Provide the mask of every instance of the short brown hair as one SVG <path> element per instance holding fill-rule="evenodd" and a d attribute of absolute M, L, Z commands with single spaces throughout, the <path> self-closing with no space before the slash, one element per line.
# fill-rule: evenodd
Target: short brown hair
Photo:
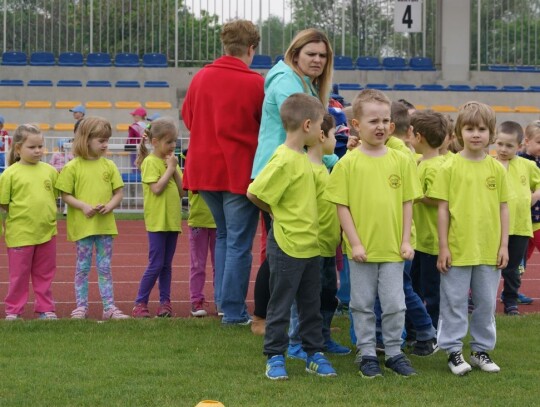
<path fill-rule="evenodd" d="M 326 137 L 328 137 L 329 131 L 334 128 L 336 127 L 336 123 L 335 119 L 333 115 L 329 113 L 325 113 L 323 117 L 323 121 L 321 125 L 321 129 Z"/>
<path fill-rule="evenodd" d="M 514 121 L 505 121 L 500 124 L 497 129 L 497 133 L 503 133 L 515 136 L 518 144 L 520 144 L 523 142 L 524 134 L 523 127 L 518 123 Z"/>
<path fill-rule="evenodd" d="M 536 120 L 532 122 L 531 122 L 526 126 L 525 131 L 525 138 L 528 140 L 532 139 L 535 136 L 540 133 L 540 120 Z"/>
<path fill-rule="evenodd" d="M 220 38 L 226 54 L 232 56 L 239 57 L 245 55 L 249 47 L 253 46 L 254 49 L 258 47 L 260 40 L 260 35 L 256 26 L 251 21 L 245 20 L 234 20 L 223 25 L 220 35 Z"/>
<path fill-rule="evenodd" d="M 457 139 L 461 146 L 463 146 L 462 128 L 467 125 L 477 126 L 483 124 L 488 128 L 490 136 L 489 143 L 492 143 L 495 135 L 496 117 L 495 113 L 489 105 L 479 102 L 471 101 L 464 104 L 459 107 L 455 125 L 455 131 Z"/>
<path fill-rule="evenodd" d="M 423 111 L 416 111 L 411 117 L 411 123 L 414 128 L 414 132 L 419 134 L 424 137 L 430 147 L 437 148 L 441 146 L 448 133 L 448 119 L 441 113 L 430 110 L 425 110 Z"/>
<path fill-rule="evenodd" d="M 110 122 L 106 118 L 95 116 L 90 116 L 81 120 L 77 128 L 73 142 L 73 155 L 85 159 L 92 158 L 89 148 L 89 143 L 91 139 L 98 138 L 110 138 L 112 134 L 112 130 Z"/>
<path fill-rule="evenodd" d="M 319 99 L 304 93 L 296 93 L 289 96 L 282 104 L 280 110 L 280 114 L 285 131 L 295 131 L 299 129 L 306 120 L 310 120 L 315 121 L 325 114 L 325 110 Z"/>
<path fill-rule="evenodd" d="M 353 101 L 353 118 L 358 120 L 362 117 L 363 111 L 363 104 L 368 103 L 376 102 L 385 104 L 389 107 L 391 106 L 391 102 L 389 98 L 381 91 L 376 89 L 364 89 L 357 95 Z"/>
<path fill-rule="evenodd" d="M 395 126 L 394 134 L 401 135 L 406 135 L 411 123 L 411 119 L 409 114 L 408 107 L 404 103 L 400 102 L 393 101 L 391 104 L 391 120 Z"/>

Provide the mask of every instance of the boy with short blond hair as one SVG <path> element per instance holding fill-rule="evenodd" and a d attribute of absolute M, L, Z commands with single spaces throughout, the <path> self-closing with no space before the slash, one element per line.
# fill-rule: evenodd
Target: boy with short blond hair
<path fill-rule="evenodd" d="M 337 205 L 340 222 L 344 232 L 344 242 L 350 257 L 349 263 L 351 276 L 351 308 L 358 348 L 361 354 L 360 373 L 364 378 L 373 378 L 382 375 L 375 349 L 376 335 L 374 304 L 378 293 L 382 306 L 382 329 L 386 357 L 385 366 L 404 377 L 417 374 L 401 350 L 401 335 L 405 318 L 405 303 L 403 287 L 403 260 L 413 258 L 414 251 L 410 243 L 413 200 L 421 196 L 421 190 L 412 159 L 401 152 L 384 146 L 392 130 L 390 114 L 390 101 L 381 91 L 368 89 L 361 92 L 353 102 L 354 118 L 351 123 L 359 133 L 362 143 L 342 158 L 334 168 L 326 189 L 326 198 Z"/>
<path fill-rule="evenodd" d="M 322 317 L 320 311 L 321 279 L 319 273 L 320 252 L 318 230 L 317 192 L 311 163 L 304 149 L 315 144 L 321 135 L 321 126 L 325 109 L 317 98 L 302 93 L 297 93 L 288 97 L 281 106 L 280 113 L 286 133 L 286 140 L 275 152 L 268 163 L 249 186 L 247 196 L 259 208 L 273 215 L 273 224 L 267 238 L 267 254 L 270 270 L 270 297 L 267 310 L 264 346 L 264 353 L 267 357 L 266 376 L 274 381 L 288 379 L 284 356 L 288 343 L 287 327 L 289 323 L 291 305 L 296 298 L 299 317 L 299 332 L 304 350 L 307 354 L 306 371 L 322 376 L 336 376 L 336 372 L 323 353 Z"/>

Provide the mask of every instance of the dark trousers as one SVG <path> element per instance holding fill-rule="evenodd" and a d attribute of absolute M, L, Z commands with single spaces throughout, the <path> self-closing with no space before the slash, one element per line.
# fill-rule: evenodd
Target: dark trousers
<path fill-rule="evenodd" d="M 270 281 L 270 271 L 268 262 L 268 258 L 266 258 L 261 265 L 257 273 L 254 288 L 254 315 L 261 318 L 266 318 L 268 303 L 270 296 L 269 279 Z M 267 212 L 261 211 L 266 232 L 268 236 L 272 221 L 270 216 Z"/>
<path fill-rule="evenodd" d="M 437 268 L 437 260 L 438 256 L 418 251 L 415 251 L 415 255 L 413 261 L 411 271 L 411 276 L 413 289 L 425 303 L 426 309 L 432 320 L 433 326 L 437 328 L 439 319 L 440 295 L 440 274 Z"/>
<path fill-rule="evenodd" d="M 521 285 L 521 278 L 519 270 L 519 266 L 526 253 L 529 237 L 526 236 L 510 235 L 508 244 L 509 260 L 507 267 L 502 272 L 502 276 L 504 281 L 503 292 L 505 309 L 512 306 L 517 306 L 518 293 Z"/>
<path fill-rule="evenodd" d="M 266 328 L 263 353 L 268 356 L 283 355 L 288 347 L 289 338 L 287 332 L 287 328 L 289 324 L 291 306 L 296 299 L 299 316 L 299 333 L 304 351 L 309 355 L 323 350 L 322 321 L 320 310 L 320 302 L 321 282 L 319 268 L 320 256 L 303 259 L 290 257 L 280 249 L 274 238 L 273 231 L 270 230 L 267 240 L 267 255 L 270 271 L 270 298 L 266 318 Z"/>

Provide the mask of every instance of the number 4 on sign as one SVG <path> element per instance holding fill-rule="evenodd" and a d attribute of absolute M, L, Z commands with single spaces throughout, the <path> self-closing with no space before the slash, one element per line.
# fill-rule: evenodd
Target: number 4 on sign
<path fill-rule="evenodd" d="M 422 32 L 422 0 L 395 0 L 394 15 L 394 28 L 396 32 Z"/>

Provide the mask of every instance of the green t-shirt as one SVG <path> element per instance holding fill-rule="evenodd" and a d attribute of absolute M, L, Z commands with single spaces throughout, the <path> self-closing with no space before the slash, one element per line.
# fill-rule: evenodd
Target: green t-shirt
<path fill-rule="evenodd" d="M 169 179 L 167 184 L 160 195 L 154 194 L 151 190 L 149 184 L 158 182 L 166 171 L 167 167 L 165 160 L 159 158 L 153 154 L 149 154 L 144 160 L 141 165 L 142 186 L 143 190 L 145 227 L 148 232 L 181 232 L 181 201 L 177 185 L 173 176 Z M 182 176 L 181 169 L 177 166 L 177 172 Z"/>
<path fill-rule="evenodd" d="M 48 241 L 57 234 L 56 217 L 56 203 L 57 191 L 54 187 L 58 174 L 55 168 L 41 161 L 34 165 L 26 165 L 16 162 L 5 169 L 0 178 L 0 204 L 9 206 L 6 218 L 5 241 L 8 248 L 42 244 Z"/>
<path fill-rule="evenodd" d="M 319 245 L 322 257 L 334 257 L 336 254 L 336 249 L 340 242 L 341 238 L 341 233 L 339 221 L 337 214 L 336 205 L 323 198 L 323 197 L 330 175 L 325 165 L 312 163 L 312 166 L 315 179 L 317 194 L 317 202 L 319 225 Z"/>
<path fill-rule="evenodd" d="M 295 258 L 310 258 L 320 255 L 318 240 L 318 219 L 316 193 L 316 188 L 311 163 L 306 154 L 297 152 L 282 144 L 276 150 L 267 164 L 248 187 L 248 191 L 270 206 L 273 214 L 273 230 L 276 241 L 280 248 L 288 255 Z"/>
<path fill-rule="evenodd" d="M 509 162 L 508 169 L 508 186 L 513 195 L 508 201 L 510 222 L 509 235 L 529 236 L 533 236 L 531 216 L 531 192 L 540 189 L 540 169 L 536 166 L 535 162 L 521 157 L 516 156 Z"/>
<path fill-rule="evenodd" d="M 463 158 L 461 154 L 456 154 L 452 159 L 448 160 L 442 165 L 428 194 L 432 198 L 448 201 L 450 216 L 448 242 L 453 266 L 496 265 L 501 236 L 500 204 L 508 201 L 508 193 L 507 176 L 505 168 L 491 156 L 486 156 L 482 161 L 474 161 Z"/>
<path fill-rule="evenodd" d="M 114 190 L 123 187 L 123 182 L 120 174 L 114 162 L 103 157 L 96 160 L 86 160 L 80 157 L 76 157 L 65 165 L 58 177 L 56 188 L 60 191 L 67 193 L 88 204 L 94 206 L 107 203 L 111 200 Z M 87 219 L 82 210 L 68 206 L 67 219 L 67 236 L 69 241 L 77 241 L 89 236 L 100 235 L 110 235 L 114 236 L 118 234 L 113 212 L 103 215 L 97 214 Z"/>
<path fill-rule="evenodd" d="M 421 252 L 433 255 L 437 255 L 439 251 L 439 247 L 437 221 L 438 208 L 434 205 L 428 205 L 418 201 L 414 206 L 413 211 L 413 217 L 416 228 L 416 249 Z M 430 159 L 421 161 L 418 166 L 418 175 L 423 189 L 424 195 L 427 195 L 435 179 L 437 173 L 441 166 L 447 159 L 443 156 L 438 156 Z"/>
<path fill-rule="evenodd" d="M 205 228 L 211 228 L 215 229 L 216 225 L 212 214 L 210 210 L 202 197 L 198 194 L 194 194 L 190 191 L 188 192 L 189 206 L 189 211 L 188 224 L 190 227 Z"/>
<path fill-rule="evenodd" d="M 403 228 L 403 202 L 411 201 L 422 196 L 420 185 L 413 160 L 402 152 L 389 148 L 385 155 L 378 157 L 368 156 L 358 149 L 348 152 L 336 165 L 331 174 L 324 197 L 331 202 L 349 207 L 357 233 L 366 251 L 367 257 L 367 262 L 403 262 L 400 251 L 402 242 Z M 344 235 L 344 241 L 347 253 L 351 253 L 351 248 L 348 239 Z"/>

